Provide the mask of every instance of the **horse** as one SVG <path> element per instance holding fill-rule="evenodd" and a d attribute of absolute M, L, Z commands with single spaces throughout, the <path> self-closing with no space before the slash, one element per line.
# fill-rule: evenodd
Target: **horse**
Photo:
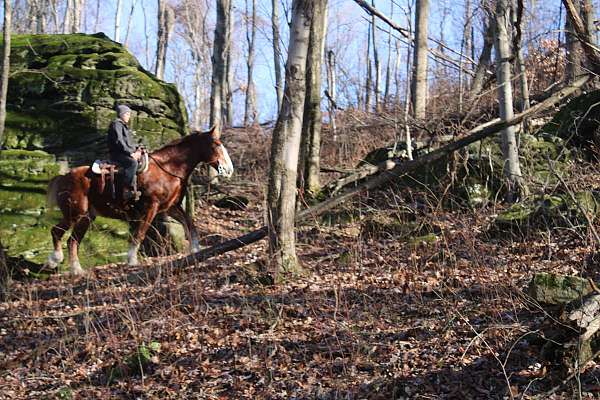
<path fill-rule="evenodd" d="M 199 250 L 198 236 L 193 224 L 181 205 L 187 186 L 188 178 L 199 163 L 204 162 L 216 169 L 219 176 L 230 177 L 233 173 L 233 165 L 226 149 L 220 139 L 220 133 L 213 127 L 207 132 L 197 131 L 169 143 L 148 155 L 148 166 L 146 170 L 138 174 L 137 181 L 142 194 L 136 203 L 126 203 L 115 199 L 110 190 L 106 190 L 103 176 L 95 174 L 90 166 L 75 167 L 65 174 L 54 177 L 48 184 L 47 198 L 49 208 L 57 204 L 62 213 L 62 219 L 50 229 L 54 248 L 44 265 L 54 270 L 64 259 L 61 240 L 66 231 L 73 229 L 67 243 L 71 273 L 75 275 L 84 275 L 78 256 L 78 248 L 90 225 L 98 215 L 129 221 L 138 221 L 130 242 L 128 254 L 128 265 L 133 266 L 138 265 L 138 251 L 149 227 L 156 215 L 165 212 L 183 225 L 190 245 L 190 251 L 195 252 Z"/>

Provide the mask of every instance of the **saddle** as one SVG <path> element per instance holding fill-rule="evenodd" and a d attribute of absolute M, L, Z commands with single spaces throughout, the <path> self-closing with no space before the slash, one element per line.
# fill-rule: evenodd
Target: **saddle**
<path fill-rule="evenodd" d="M 98 189 L 99 193 L 104 193 L 106 186 L 106 175 L 110 176 L 112 198 L 115 199 L 116 197 L 115 183 L 116 181 L 115 177 L 120 173 L 120 167 L 109 160 L 95 160 L 91 166 L 91 171 L 100 177 L 99 185 Z M 143 150 L 141 160 L 138 162 L 137 175 L 147 171 L 149 163 L 148 160 L 148 152 Z M 134 185 L 137 186 L 137 179 L 134 180 Z"/>

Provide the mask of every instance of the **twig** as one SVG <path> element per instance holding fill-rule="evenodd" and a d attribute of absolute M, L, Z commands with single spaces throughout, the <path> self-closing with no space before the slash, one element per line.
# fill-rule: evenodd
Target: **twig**
<path fill-rule="evenodd" d="M 556 392 L 563 386 L 576 376 L 582 372 L 584 366 L 590 361 L 600 356 L 600 350 L 598 350 L 587 360 L 585 360 L 585 364 L 583 366 L 579 366 L 559 384 L 554 387 L 548 391 L 533 397 L 533 399 L 546 399 L 550 396 Z"/>

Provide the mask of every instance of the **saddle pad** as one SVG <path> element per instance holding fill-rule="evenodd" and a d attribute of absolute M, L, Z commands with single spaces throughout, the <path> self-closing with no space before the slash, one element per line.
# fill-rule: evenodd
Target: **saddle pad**
<path fill-rule="evenodd" d="M 105 160 L 95 160 L 92 165 L 92 172 L 96 174 L 102 174 L 103 169 L 106 174 L 110 166 L 115 164 Z M 137 173 L 142 173 L 147 171 L 149 165 L 148 158 L 148 154 L 149 153 L 145 152 L 142 154 L 142 158 L 139 163 Z M 118 167 L 115 165 L 116 169 Z"/>

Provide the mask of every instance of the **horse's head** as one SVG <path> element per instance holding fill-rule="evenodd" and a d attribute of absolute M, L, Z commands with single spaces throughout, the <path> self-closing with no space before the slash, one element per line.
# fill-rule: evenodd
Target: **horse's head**
<path fill-rule="evenodd" d="M 207 132 L 197 134 L 203 135 L 208 142 L 208 146 L 203 146 L 205 150 L 205 159 L 203 161 L 210 165 L 217 171 L 219 176 L 223 176 L 229 178 L 233 173 L 234 169 L 233 164 L 230 158 L 227 150 L 220 140 L 220 133 L 213 127 Z"/>

